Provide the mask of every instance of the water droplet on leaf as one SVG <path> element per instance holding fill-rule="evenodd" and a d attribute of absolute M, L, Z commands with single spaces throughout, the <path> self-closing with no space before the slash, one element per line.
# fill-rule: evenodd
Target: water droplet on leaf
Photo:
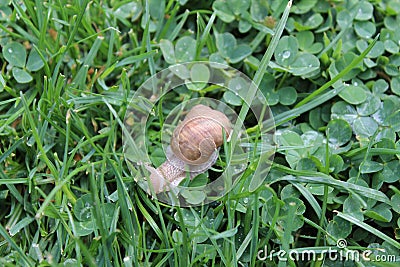
<path fill-rule="evenodd" d="M 285 50 L 282 55 L 282 58 L 286 59 L 290 57 L 291 53 L 289 50 Z"/>

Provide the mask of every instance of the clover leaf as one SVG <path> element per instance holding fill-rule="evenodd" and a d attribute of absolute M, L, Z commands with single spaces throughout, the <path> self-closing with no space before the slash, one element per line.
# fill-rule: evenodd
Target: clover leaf
<path fill-rule="evenodd" d="M 373 12 L 374 8 L 372 4 L 370 2 L 366 1 L 362 1 L 358 3 L 358 4 L 355 8 L 357 11 L 355 18 L 357 20 L 361 21 L 365 21 L 371 19 L 373 16 Z"/>
<path fill-rule="evenodd" d="M 372 37 L 375 33 L 376 32 L 376 28 L 375 24 L 369 21 L 359 21 L 354 23 L 354 29 L 357 35 L 362 38 L 368 39 Z"/>
<path fill-rule="evenodd" d="M 197 63 L 192 66 L 190 70 L 190 82 L 187 80 L 186 84 L 190 90 L 197 91 L 201 90 L 202 89 L 207 85 L 210 78 L 210 71 L 207 66 L 203 64 Z"/>
<path fill-rule="evenodd" d="M 148 3 L 149 16 L 142 16 L 141 25 L 142 28 L 145 29 L 148 22 L 149 28 L 147 29 L 151 32 L 155 32 L 162 21 L 164 16 L 165 0 L 149 0 Z"/>
<path fill-rule="evenodd" d="M 239 32 L 244 33 L 248 32 L 252 27 L 263 32 L 272 34 L 272 30 L 265 26 L 264 21 L 268 14 L 268 10 L 264 3 L 256 1 L 244 0 L 232 0 L 228 1 L 222 0 L 218 0 L 213 3 L 213 9 L 215 13 L 223 22 L 227 23 L 231 23 L 236 20 L 239 21 L 238 26 Z M 249 14 L 248 10 L 251 4 L 250 12 Z"/>
<path fill-rule="evenodd" d="M 365 214 L 368 217 L 378 221 L 385 222 L 390 222 L 392 218 L 392 213 L 390 210 L 390 206 L 387 204 L 386 204 L 383 203 L 376 206 L 369 210 L 365 211 L 364 215 Z"/>
<path fill-rule="evenodd" d="M 243 60 L 250 55 L 251 55 L 252 51 L 249 45 L 245 44 L 243 44 L 237 45 L 237 42 L 235 37 L 230 33 L 226 32 L 222 34 L 217 33 L 216 36 L 216 44 L 218 51 L 219 55 L 226 61 L 234 64 L 239 62 Z"/>
<path fill-rule="evenodd" d="M 32 82 L 33 78 L 30 72 L 39 71 L 44 65 L 44 63 L 36 50 L 31 50 L 30 54 L 26 63 L 27 57 L 27 53 L 25 47 L 21 44 L 17 42 L 10 42 L 3 47 L 2 51 L 3 55 L 6 60 L 12 67 L 12 74 L 14 78 L 17 82 L 22 84 Z"/>
<path fill-rule="evenodd" d="M 303 23 L 301 23 L 297 21 L 294 22 L 294 27 L 297 29 L 295 30 L 302 31 L 309 30 L 317 28 L 322 24 L 324 19 L 323 18 L 321 14 L 317 13 L 315 13 L 307 18 Z"/>
<path fill-rule="evenodd" d="M 296 38 L 291 36 L 285 36 L 280 39 L 277 47 L 274 52 L 275 59 L 277 63 L 278 64 L 287 67 L 292 63 L 293 63 L 297 54 L 298 50 L 298 43 Z"/>
<path fill-rule="evenodd" d="M 378 124 L 373 118 L 369 117 L 360 117 L 355 119 L 353 125 L 353 129 L 356 135 L 364 137 L 369 137 L 373 136 L 378 129 Z"/>
<path fill-rule="evenodd" d="M 348 237 L 351 233 L 352 229 L 352 227 L 351 223 L 337 216 L 334 216 L 333 220 L 330 221 L 327 227 L 328 239 L 329 244 L 333 245 L 336 244 L 336 240 L 339 239 L 344 239 Z"/>
<path fill-rule="evenodd" d="M 280 70 L 286 71 L 296 76 L 300 76 L 304 78 L 311 77 L 320 67 L 320 63 L 317 57 L 309 53 L 305 52 L 298 52 L 299 46 L 298 42 L 296 38 L 292 36 L 285 36 L 280 39 L 277 47 L 274 52 L 276 63 L 272 63 L 272 66 L 277 69 L 282 69 Z"/>
<path fill-rule="evenodd" d="M 356 107 L 358 108 L 356 108 L 359 115 L 363 116 L 367 116 L 371 115 L 377 111 L 382 105 L 382 103 L 379 97 L 375 95 L 368 92 L 366 92 L 367 96 L 366 100 L 361 104 Z"/>
<path fill-rule="evenodd" d="M 177 62 L 185 62 L 192 61 L 195 59 L 196 49 L 196 42 L 192 37 L 188 36 L 184 36 L 178 40 L 175 46 L 175 55 Z"/>
<path fill-rule="evenodd" d="M 395 77 L 391 80 L 390 85 L 390 87 L 393 93 L 400 96 L 400 77 Z"/>
<path fill-rule="evenodd" d="M 332 119 L 328 124 L 326 129 L 327 135 L 328 137 L 329 135 L 329 142 L 335 145 L 340 146 L 345 144 L 351 139 L 352 135 L 352 130 L 350 124 L 346 121 L 342 119 Z"/>
<path fill-rule="evenodd" d="M 352 85 L 348 85 L 339 95 L 342 99 L 351 104 L 360 104 L 364 102 L 367 98 L 367 95 L 365 91 L 362 87 Z"/>
<path fill-rule="evenodd" d="M 303 51 L 308 52 L 312 54 L 315 54 L 321 51 L 323 47 L 322 43 L 316 42 L 318 43 L 314 43 L 315 38 L 313 33 L 310 31 L 302 31 L 297 34 L 296 38 L 298 42 L 299 48 L 300 49 Z"/>
<path fill-rule="evenodd" d="M 162 52 L 164 58 L 167 63 L 172 64 L 183 62 L 194 61 L 196 54 L 196 42 L 191 36 L 185 36 L 178 39 L 175 45 L 169 40 L 165 39 L 160 40 L 160 48 Z"/>
<path fill-rule="evenodd" d="M 28 83 L 32 81 L 33 79 L 33 78 L 28 72 L 23 69 L 17 68 L 18 67 L 13 67 L 12 72 L 13 76 L 18 83 Z"/>
<path fill-rule="evenodd" d="M 34 48 L 30 53 L 26 64 L 26 69 L 32 72 L 40 70 L 44 65 L 44 63 L 40 57 L 38 53 Z"/>
<path fill-rule="evenodd" d="M 286 87 L 279 89 L 277 92 L 279 96 L 279 102 L 283 105 L 291 105 L 295 103 L 297 99 L 297 92 L 295 88 L 293 87 Z"/>
<path fill-rule="evenodd" d="M 25 67 L 25 64 L 27 55 L 26 50 L 22 44 L 15 42 L 11 42 L 4 46 L 2 51 L 3 53 L 4 58 L 13 66 L 21 68 Z"/>
<path fill-rule="evenodd" d="M 78 236 L 84 236 L 88 235 L 98 228 L 96 221 L 93 214 L 95 207 L 91 194 L 85 194 L 78 198 L 73 208 L 73 212 L 77 220 L 75 224 L 77 231 Z M 111 203 L 103 203 L 99 208 L 103 210 L 105 217 L 103 218 L 106 225 L 104 226 L 109 227 L 111 224 L 113 219 L 115 208 L 115 204 Z"/>

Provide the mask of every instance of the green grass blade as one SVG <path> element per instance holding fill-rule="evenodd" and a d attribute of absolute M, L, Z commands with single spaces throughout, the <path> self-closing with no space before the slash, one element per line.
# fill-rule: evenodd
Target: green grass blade
<path fill-rule="evenodd" d="M 28 258 L 22 250 L 8 234 L 5 228 L 0 223 L 0 234 L 8 243 L 19 255 L 26 266 L 33 266 L 34 262 L 29 258 Z"/>
<path fill-rule="evenodd" d="M 400 243 L 397 241 L 388 236 L 377 229 L 369 225 L 364 222 L 359 220 L 348 214 L 345 214 L 341 212 L 337 211 L 336 210 L 337 215 L 342 218 L 358 226 L 371 233 L 385 241 L 398 249 L 400 249 Z"/>
<path fill-rule="evenodd" d="M 323 92 L 331 86 L 338 81 L 362 61 L 371 50 L 374 46 L 378 40 L 379 36 L 379 33 L 365 50 L 340 72 L 328 82 L 315 91 L 298 103 L 296 104 L 295 108 L 297 108 L 309 102 L 317 96 Z"/>
<path fill-rule="evenodd" d="M 321 218 L 321 208 L 318 202 L 309 190 L 301 184 L 293 182 L 290 183 L 297 188 L 297 189 L 304 197 L 310 204 L 313 209 L 318 217 L 319 218 Z M 326 218 L 324 218 L 326 225 L 327 221 Z"/>
<path fill-rule="evenodd" d="M 305 105 L 300 106 L 296 108 L 291 109 L 285 112 L 278 114 L 274 117 L 276 127 L 297 117 L 306 112 L 328 101 L 339 94 L 341 92 L 347 87 L 343 84 L 338 88 L 332 91 L 326 92 L 327 93 L 321 95 L 314 98 L 309 102 Z M 267 120 L 264 124 L 268 125 L 270 122 Z"/>
<path fill-rule="evenodd" d="M 363 196 L 383 202 L 389 204 L 390 202 L 389 198 L 382 192 L 377 190 L 362 186 L 334 179 L 330 176 L 326 175 L 322 173 L 318 173 L 309 171 L 295 171 L 283 166 L 276 168 L 282 171 L 294 175 L 298 175 L 297 177 L 291 176 L 285 176 L 273 181 L 274 182 L 283 180 L 301 182 L 320 184 L 328 185 L 337 188 L 349 191 L 353 190 Z"/>
<path fill-rule="evenodd" d="M 241 125 L 240 121 L 244 121 L 250 108 L 250 106 L 254 98 L 267 68 L 274 52 L 277 46 L 286 24 L 289 14 L 292 3 L 292 1 L 290 0 L 287 5 L 283 14 L 276 28 L 275 33 L 261 61 L 258 69 L 253 79 L 253 83 L 251 84 L 244 103 L 241 108 L 238 116 L 239 118 L 235 124 L 231 139 L 232 141 L 232 146 L 234 146 L 234 143 L 240 131 Z"/>

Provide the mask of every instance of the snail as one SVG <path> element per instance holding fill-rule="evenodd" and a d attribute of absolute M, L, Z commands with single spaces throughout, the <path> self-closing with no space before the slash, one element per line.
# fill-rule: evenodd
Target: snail
<path fill-rule="evenodd" d="M 214 165 L 218 157 L 218 148 L 224 143 L 224 134 L 227 141 L 232 129 L 231 124 L 227 116 L 221 112 L 200 104 L 193 107 L 175 129 L 172 135 L 170 144 L 166 150 L 166 161 L 156 169 L 146 166 L 151 174 L 149 178 L 155 193 L 167 191 L 176 186 L 186 177 L 186 171 L 189 171 L 190 180 L 197 175 L 204 172 Z"/>

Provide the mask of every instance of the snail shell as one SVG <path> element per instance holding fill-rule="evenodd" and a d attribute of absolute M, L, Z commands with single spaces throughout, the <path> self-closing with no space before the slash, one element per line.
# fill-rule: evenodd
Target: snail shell
<path fill-rule="evenodd" d="M 225 137 L 228 138 L 232 129 L 228 117 L 220 111 L 214 110 L 209 107 L 202 105 L 195 105 L 190 111 L 182 122 L 178 126 L 175 130 L 171 139 L 171 148 L 175 156 L 190 165 L 200 165 L 208 162 L 210 158 L 216 150 L 216 149 L 222 145 L 224 140 L 223 133 L 225 133 Z"/>
<path fill-rule="evenodd" d="M 149 167 L 145 167 L 151 172 L 150 179 L 154 190 L 157 194 L 163 191 L 168 191 L 170 187 L 176 187 L 186 176 L 185 170 L 190 170 L 190 179 L 210 168 L 216 161 L 218 156 L 218 152 L 217 148 L 223 144 L 224 136 L 228 139 L 232 129 L 231 124 L 227 116 L 221 112 L 202 105 L 195 105 L 189 112 L 181 123 L 175 129 L 171 138 L 171 144 L 167 148 L 166 152 L 167 160 L 160 166 L 156 169 Z"/>

